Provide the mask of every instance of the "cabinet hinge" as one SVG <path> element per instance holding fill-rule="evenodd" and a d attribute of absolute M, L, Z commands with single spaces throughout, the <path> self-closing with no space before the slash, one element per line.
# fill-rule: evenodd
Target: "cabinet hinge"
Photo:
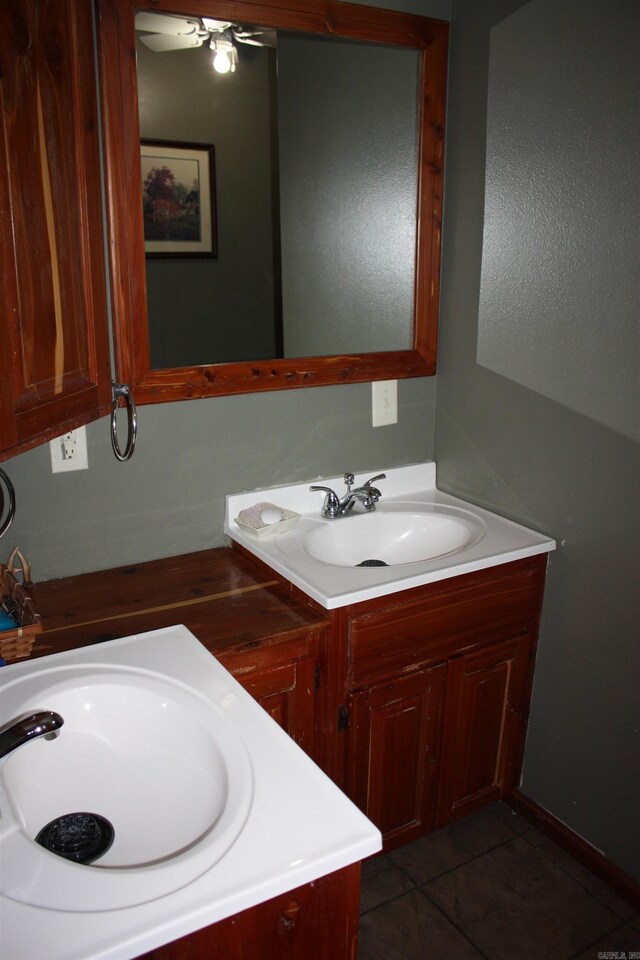
<path fill-rule="evenodd" d="M 338 720 L 337 727 L 338 731 L 344 731 L 349 729 L 350 723 L 350 713 L 347 707 L 340 705 L 338 712 Z"/>
<path fill-rule="evenodd" d="M 320 673 L 319 666 L 316 662 L 314 669 L 314 692 L 317 694 L 320 688 Z"/>

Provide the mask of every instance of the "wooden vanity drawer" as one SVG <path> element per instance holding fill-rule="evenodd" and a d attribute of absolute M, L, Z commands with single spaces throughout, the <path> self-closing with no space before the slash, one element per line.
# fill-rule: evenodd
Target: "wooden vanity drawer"
<path fill-rule="evenodd" d="M 393 598 L 386 598 L 388 604 L 352 617 L 348 624 L 349 686 L 351 690 L 383 680 L 391 676 L 400 676 L 488 642 L 495 642 L 531 632 L 538 620 L 544 580 L 545 558 L 534 557 L 412 590 L 413 599 L 393 604 Z"/>

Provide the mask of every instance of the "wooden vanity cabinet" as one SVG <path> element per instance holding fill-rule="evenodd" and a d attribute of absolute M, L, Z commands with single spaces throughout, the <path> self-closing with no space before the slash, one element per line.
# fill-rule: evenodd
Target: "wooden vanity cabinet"
<path fill-rule="evenodd" d="M 345 731 L 345 781 L 347 792 L 383 833 L 386 851 L 468 814 L 510 792 L 520 772 L 545 571 L 546 557 L 533 557 L 349 608 L 346 618 L 346 644 L 348 653 L 347 694 L 342 714 Z"/>
<path fill-rule="evenodd" d="M 357 948 L 360 884 L 360 864 L 356 863 L 256 906 L 145 954 L 144 960 L 238 960 L 355 960 Z"/>
<path fill-rule="evenodd" d="M 96 82 L 93 55 L 92 3 L 67 0 L 4 0 L 0 5 L 0 328 L 4 369 L 0 378 L 0 461 L 106 413 L 110 407 L 111 390 Z"/>
<path fill-rule="evenodd" d="M 330 611 L 322 610 L 240 549 L 217 549 L 37 585 L 36 598 L 47 628 L 36 641 L 35 656 L 183 622 L 272 716 L 342 788 L 382 831 L 386 851 L 470 813 L 516 788 L 521 766 L 547 558 L 544 554 Z M 193 960 L 222 955 L 229 960 L 353 960 L 357 939 L 359 865 L 354 865 L 151 952 L 149 960 Z"/>

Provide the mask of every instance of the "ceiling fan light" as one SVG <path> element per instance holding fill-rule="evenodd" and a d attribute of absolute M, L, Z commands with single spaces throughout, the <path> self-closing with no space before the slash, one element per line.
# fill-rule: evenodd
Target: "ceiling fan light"
<path fill-rule="evenodd" d="M 220 50 L 215 53 L 213 60 L 213 66 L 216 71 L 221 74 L 227 74 L 231 69 L 231 60 L 227 52 L 223 50 Z"/>
<path fill-rule="evenodd" d="M 225 74 L 231 72 L 235 72 L 237 61 L 237 51 L 232 41 L 225 38 L 212 38 L 210 44 L 212 51 L 214 51 L 213 66 L 216 71 L 221 74 Z"/>

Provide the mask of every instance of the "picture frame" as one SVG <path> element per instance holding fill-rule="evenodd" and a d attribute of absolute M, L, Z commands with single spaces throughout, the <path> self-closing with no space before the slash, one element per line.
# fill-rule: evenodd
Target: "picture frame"
<path fill-rule="evenodd" d="M 173 257 L 217 257 L 217 225 L 215 195 L 215 152 L 214 145 L 154 140 L 142 140 L 140 144 L 145 254 L 148 258 Z"/>

